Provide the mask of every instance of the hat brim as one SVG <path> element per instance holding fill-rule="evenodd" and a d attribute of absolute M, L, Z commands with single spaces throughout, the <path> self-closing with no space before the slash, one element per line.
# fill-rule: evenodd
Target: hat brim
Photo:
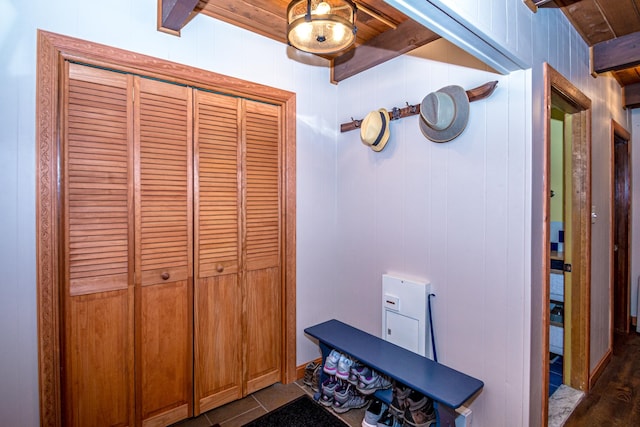
<path fill-rule="evenodd" d="M 442 130 L 436 130 L 428 125 L 421 113 L 419 119 L 419 127 L 424 136 L 434 142 L 440 143 L 449 141 L 455 138 L 461 134 L 467 125 L 469 114 L 469 101 L 465 90 L 459 86 L 454 85 L 441 88 L 437 92 L 444 92 L 453 98 L 455 107 L 455 116 L 450 126 Z"/>

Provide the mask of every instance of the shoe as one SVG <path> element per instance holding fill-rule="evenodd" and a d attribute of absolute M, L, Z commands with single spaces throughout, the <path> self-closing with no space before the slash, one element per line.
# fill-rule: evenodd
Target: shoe
<path fill-rule="evenodd" d="M 406 400 L 409 396 L 412 391 L 410 388 L 402 386 L 396 384 L 393 389 L 392 397 L 392 401 L 389 409 L 395 417 L 402 421 L 404 417 L 404 412 L 406 408 Z"/>
<path fill-rule="evenodd" d="M 321 391 L 321 396 L 318 402 L 324 406 L 330 406 L 333 404 L 334 396 L 335 391 L 338 385 L 338 381 L 334 378 L 330 377 L 325 380 L 322 384 Z"/>
<path fill-rule="evenodd" d="M 332 350 L 329 355 L 325 359 L 323 368 L 324 372 L 330 375 L 335 375 L 337 371 L 337 366 L 340 359 L 341 355 L 338 351 Z"/>
<path fill-rule="evenodd" d="M 311 387 L 315 371 L 319 364 L 314 361 L 307 363 L 304 373 L 303 383 L 308 386 Z"/>
<path fill-rule="evenodd" d="M 339 378 L 347 381 L 350 375 L 350 370 L 354 363 L 352 359 L 344 355 L 341 355 L 337 365 L 337 370 L 335 375 Z"/>
<path fill-rule="evenodd" d="M 406 400 L 406 408 L 404 414 L 404 426 L 419 427 L 429 427 L 436 424 L 436 415 L 433 400 L 413 390 Z"/>
<path fill-rule="evenodd" d="M 365 413 L 362 423 L 362 427 L 377 427 L 379 421 L 384 413 L 387 411 L 388 407 L 386 404 L 378 399 L 374 399 L 370 404 Z"/>
<path fill-rule="evenodd" d="M 361 408 L 367 405 L 367 401 L 364 396 L 356 391 L 351 384 L 349 384 L 341 389 L 336 391 L 332 407 L 336 413 L 344 413 L 351 409 Z"/>
<path fill-rule="evenodd" d="M 319 388 L 320 378 L 322 366 L 321 364 L 318 364 L 315 369 L 313 373 L 313 374 L 310 387 L 315 393 L 319 392 Z"/>
<path fill-rule="evenodd" d="M 377 423 L 376 427 L 402 427 L 402 423 L 398 421 L 396 417 L 389 411 L 385 411 L 382 415 L 380 419 Z"/>
<path fill-rule="evenodd" d="M 385 389 L 389 388 L 393 385 L 390 380 L 374 371 L 372 371 L 367 375 L 360 376 L 357 388 L 358 391 L 365 395 L 369 395 L 380 389 Z"/>
<path fill-rule="evenodd" d="M 369 375 L 371 372 L 370 368 L 358 362 L 354 362 L 350 370 L 350 373 L 347 381 L 352 384 L 357 386 L 358 382 L 359 382 L 360 376 Z"/>

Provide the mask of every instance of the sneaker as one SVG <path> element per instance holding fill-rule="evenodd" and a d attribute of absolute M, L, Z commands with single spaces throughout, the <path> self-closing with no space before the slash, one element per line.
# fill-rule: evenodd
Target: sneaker
<path fill-rule="evenodd" d="M 375 393 L 377 390 L 390 388 L 392 384 L 390 380 L 374 371 L 372 371 L 367 375 L 360 376 L 357 388 L 357 390 L 363 394 L 368 395 Z"/>
<path fill-rule="evenodd" d="M 406 408 L 404 414 L 404 426 L 419 427 L 429 427 L 436 424 L 436 415 L 432 399 L 429 398 L 413 390 L 406 400 Z"/>
<path fill-rule="evenodd" d="M 365 414 L 362 423 L 362 427 L 377 427 L 378 422 L 386 411 L 387 411 L 388 407 L 385 403 L 378 399 L 373 400 L 365 412 Z"/>
<path fill-rule="evenodd" d="M 354 363 L 352 359 L 344 355 L 341 355 L 337 365 L 337 370 L 335 375 L 339 378 L 347 381 L 350 375 L 350 370 Z"/>
<path fill-rule="evenodd" d="M 319 392 L 319 388 L 320 378 L 322 366 L 321 364 L 318 364 L 315 369 L 312 376 L 310 388 L 315 392 Z"/>
<path fill-rule="evenodd" d="M 303 383 L 308 386 L 311 387 L 315 370 L 318 366 L 318 363 L 314 361 L 307 363 L 304 373 Z"/>
<path fill-rule="evenodd" d="M 324 372 L 330 375 L 335 375 L 337 371 L 337 366 L 340 359 L 341 355 L 338 351 L 332 350 L 325 360 L 323 368 Z"/>
<path fill-rule="evenodd" d="M 349 384 L 341 389 L 336 391 L 332 407 L 336 413 L 344 413 L 351 409 L 361 408 L 367 405 L 367 401 L 364 396 L 356 391 L 351 384 Z"/>
<path fill-rule="evenodd" d="M 369 375 L 371 372 L 370 368 L 358 362 L 354 362 L 350 370 L 350 373 L 347 381 L 352 384 L 357 386 L 358 382 L 359 382 L 360 376 Z"/>
<path fill-rule="evenodd" d="M 390 411 L 385 411 L 382 415 L 380 419 L 377 423 L 376 427 L 402 427 L 402 423 L 399 421 L 397 419 Z"/>
<path fill-rule="evenodd" d="M 404 412 L 406 408 L 406 400 L 409 396 L 412 391 L 410 388 L 402 386 L 396 384 L 393 389 L 392 400 L 389 411 L 390 410 L 399 420 L 403 420 L 404 416 Z"/>
<path fill-rule="evenodd" d="M 325 380 L 322 384 L 321 391 L 321 396 L 318 402 L 324 406 L 331 406 L 333 402 L 334 398 L 334 394 L 336 389 L 338 385 L 338 381 L 330 377 Z"/>

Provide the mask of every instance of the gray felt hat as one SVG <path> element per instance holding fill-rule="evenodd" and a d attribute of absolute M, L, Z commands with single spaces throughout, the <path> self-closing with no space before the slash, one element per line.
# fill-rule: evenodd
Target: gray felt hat
<path fill-rule="evenodd" d="M 459 86 L 452 85 L 444 87 L 435 92 L 430 93 L 422 100 L 420 112 L 419 125 L 421 130 L 425 137 L 435 142 L 446 142 L 452 140 L 462 133 L 468 121 L 469 113 L 469 101 L 465 90 Z"/>

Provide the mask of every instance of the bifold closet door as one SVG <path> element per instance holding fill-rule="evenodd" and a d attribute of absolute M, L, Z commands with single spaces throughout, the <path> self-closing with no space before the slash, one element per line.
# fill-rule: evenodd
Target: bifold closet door
<path fill-rule="evenodd" d="M 133 116 L 131 98 L 131 76 L 79 65 L 67 63 L 61 129 L 61 172 L 60 195 L 62 217 L 61 226 L 62 285 L 60 322 L 63 335 L 61 350 L 62 371 L 63 423 L 68 426 L 134 425 L 134 299 L 133 276 L 134 253 L 133 214 L 133 139 L 130 133 Z"/>
<path fill-rule="evenodd" d="M 245 214 L 243 230 L 244 263 L 243 292 L 245 296 L 246 317 L 245 354 L 246 393 L 251 393 L 281 380 L 282 312 L 281 245 L 282 231 L 281 204 L 281 107 L 243 99 L 244 111 L 243 118 L 244 141 L 243 174 L 243 203 Z"/>
<path fill-rule="evenodd" d="M 192 398 L 193 283 L 192 241 L 193 232 L 192 205 L 192 92 L 189 88 L 150 79 L 135 77 L 135 155 L 136 279 L 136 379 L 137 393 L 136 408 L 143 425 L 167 425 L 188 417 L 193 413 Z"/>
<path fill-rule="evenodd" d="M 243 397 L 243 322 L 242 297 L 240 283 L 240 191 L 239 170 L 241 154 L 238 111 L 240 99 L 201 91 L 195 91 L 195 129 L 194 133 L 195 185 L 195 338 L 195 374 L 196 414 L 201 413 Z"/>
<path fill-rule="evenodd" d="M 282 314 L 280 264 L 281 223 L 280 202 L 280 107 L 233 97 L 195 91 L 195 148 L 196 178 L 195 193 L 196 219 L 195 352 L 195 376 L 196 414 L 234 400 L 281 380 L 281 356 Z"/>

